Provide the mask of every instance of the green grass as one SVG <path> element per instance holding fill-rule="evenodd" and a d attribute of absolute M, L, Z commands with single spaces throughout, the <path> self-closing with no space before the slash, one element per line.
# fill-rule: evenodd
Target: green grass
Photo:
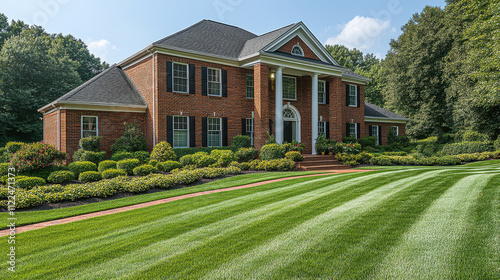
<path fill-rule="evenodd" d="M 17 272 L 8 274 L 6 262 L 0 263 L 0 278 L 27 279 L 229 279 L 489 279 L 500 279 L 500 163 L 481 166 L 473 166 L 390 169 L 372 172 L 343 174 L 294 179 L 250 188 L 211 194 L 140 209 L 22 233 L 16 236 Z M 7 252 L 7 238 L 0 238 L 0 252 Z"/>
<path fill-rule="evenodd" d="M 134 196 L 94 203 L 71 207 L 48 210 L 34 211 L 20 211 L 16 212 L 17 222 L 18 226 L 48 221 L 100 211 L 142 203 L 182 195 L 211 190 L 231 187 L 269 180 L 288 177 L 310 174 L 314 174 L 319 172 L 272 172 L 268 173 L 258 173 L 248 174 L 230 177 L 201 185 L 186 188 L 170 190 L 154 193 Z M 0 214 L 0 220 L 6 220 L 10 216 L 6 211 Z M 0 229 L 5 229 L 7 226 L 1 223 Z"/>

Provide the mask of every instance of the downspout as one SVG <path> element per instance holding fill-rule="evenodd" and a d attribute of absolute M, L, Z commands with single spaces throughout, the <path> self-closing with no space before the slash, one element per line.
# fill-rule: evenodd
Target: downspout
<path fill-rule="evenodd" d="M 53 107 L 57 109 L 57 149 L 60 151 L 61 147 L 61 134 L 60 130 L 61 128 L 60 121 L 61 123 L 60 112 L 60 107 L 58 107 L 56 108 L 54 104 L 52 104 Z"/>
<path fill-rule="evenodd" d="M 156 144 L 156 105 L 155 98 L 156 100 L 155 91 L 155 51 L 152 51 L 152 84 L 153 104 L 153 148 Z"/>

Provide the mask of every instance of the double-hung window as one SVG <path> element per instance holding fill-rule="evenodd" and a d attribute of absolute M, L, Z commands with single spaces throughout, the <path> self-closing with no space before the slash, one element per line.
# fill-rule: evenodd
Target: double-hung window
<path fill-rule="evenodd" d="M 207 76 L 208 80 L 207 81 L 208 85 L 207 90 L 208 88 L 208 95 L 215 96 L 221 96 L 221 71 L 220 69 L 208 68 L 207 71 Z"/>
<path fill-rule="evenodd" d="M 380 135 L 379 130 L 379 126 L 371 126 L 371 135 L 377 137 L 377 144 L 380 143 L 380 138 L 379 140 Z"/>
<path fill-rule="evenodd" d="M 93 136 L 98 136 L 98 117 L 96 116 L 82 116 L 81 119 L 81 137 L 83 138 Z"/>
<path fill-rule="evenodd" d="M 357 85 L 349 85 L 349 106 L 356 107 L 357 107 Z"/>
<path fill-rule="evenodd" d="M 221 122 L 221 118 L 208 118 L 207 120 L 208 124 L 207 131 L 207 146 L 209 147 L 222 146 L 222 129 L 221 131 L 222 126 Z"/>
<path fill-rule="evenodd" d="M 392 135 L 397 136 L 399 135 L 399 127 L 397 126 L 391 126 L 391 131 Z"/>
<path fill-rule="evenodd" d="M 318 136 L 321 135 L 322 135 L 326 138 L 327 138 L 326 131 L 326 122 L 322 121 L 319 121 L 318 124 Z"/>
<path fill-rule="evenodd" d="M 283 99 L 291 100 L 295 100 L 297 99 L 296 90 L 296 78 L 294 77 L 283 76 L 282 78 L 283 90 Z"/>
<path fill-rule="evenodd" d="M 357 138 L 357 124 L 355 123 L 349 123 L 349 136 L 352 137 Z"/>
<path fill-rule="evenodd" d="M 254 98 L 254 76 L 252 75 L 247 75 L 246 78 L 246 98 Z"/>
<path fill-rule="evenodd" d="M 250 137 L 251 139 L 251 144 L 253 147 L 254 143 L 254 119 L 250 118 L 247 118 L 246 121 L 246 135 Z"/>
<path fill-rule="evenodd" d="M 324 81 L 318 81 L 318 103 L 321 104 L 326 104 L 326 82 Z"/>
<path fill-rule="evenodd" d="M 173 90 L 174 92 L 187 93 L 188 91 L 188 66 L 187 64 L 177 63 L 173 63 Z"/>
<path fill-rule="evenodd" d="M 173 147 L 176 148 L 185 148 L 189 147 L 189 127 L 188 117 L 186 116 L 174 116 L 173 119 Z"/>

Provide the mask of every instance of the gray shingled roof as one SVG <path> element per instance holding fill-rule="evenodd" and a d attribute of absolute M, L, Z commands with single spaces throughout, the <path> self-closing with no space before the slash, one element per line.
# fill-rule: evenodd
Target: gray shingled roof
<path fill-rule="evenodd" d="M 365 117 L 382 118 L 392 119 L 395 120 L 410 120 L 400 115 L 382 108 L 373 104 L 366 102 L 365 103 Z"/>
<path fill-rule="evenodd" d="M 276 40 L 285 33 L 289 30 L 297 25 L 299 23 L 295 23 L 270 32 L 264 34 L 249 40 L 245 44 L 239 55 L 239 58 L 243 58 L 250 55 L 254 54 L 258 52 L 271 43 Z"/>
<path fill-rule="evenodd" d="M 363 79 L 367 81 L 371 81 L 372 80 L 356 73 L 350 69 L 348 68 L 342 67 L 345 71 L 343 72 L 343 76 L 348 77 L 350 77 L 358 79 Z"/>
<path fill-rule="evenodd" d="M 113 105 L 132 106 L 146 106 L 146 103 L 133 83 L 123 70 L 115 65 L 114 65 L 101 73 L 69 92 L 59 98 L 50 104 L 78 103 L 91 104 Z"/>

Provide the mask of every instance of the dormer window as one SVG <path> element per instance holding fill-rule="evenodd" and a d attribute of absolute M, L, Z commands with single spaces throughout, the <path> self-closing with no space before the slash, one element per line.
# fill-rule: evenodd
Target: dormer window
<path fill-rule="evenodd" d="M 292 48 L 291 54 L 293 55 L 302 56 L 304 55 L 303 52 L 302 48 L 300 47 L 298 43 Z"/>

